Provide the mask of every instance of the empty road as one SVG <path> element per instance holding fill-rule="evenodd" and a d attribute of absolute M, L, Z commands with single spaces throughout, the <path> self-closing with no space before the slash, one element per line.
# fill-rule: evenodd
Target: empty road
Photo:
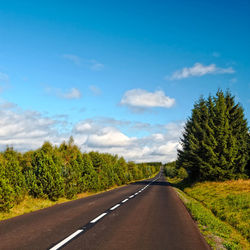
<path fill-rule="evenodd" d="M 184 206 L 174 191 L 168 184 L 161 173 L 153 179 L 132 184 L 103 193 L 85 198 L 61 204 L 0 222 L 0 248 L 5 250 L 10 249 L 49 249 L 53 250 L 60 249 L 80 249 L 93 250 L 97 249 L 106 250 L 130 249 L 137 250 L 141 249 L 145 250 L 176 249 L 195 250 L 210 249 Z"/>

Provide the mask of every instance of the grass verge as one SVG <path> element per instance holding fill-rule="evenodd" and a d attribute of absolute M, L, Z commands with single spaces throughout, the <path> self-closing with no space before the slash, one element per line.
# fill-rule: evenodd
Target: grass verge
<path fill-rule="evenodd" d="M 240 180 L 238 181 L 216 182 L 197 183 L 191 187 L 189 183 L 180 182 L 182 180 L 174 179 L 168 181 L 173 183 L 174 188 L 190 212 L 195 221 L 196 221 L 201 232 L 210 246 L 214 249 L 250 249 L 250 245 L 247 239 L 249 236 L 247 232 L 249 232 L 249 197 L 250 193 L 248 192 L 249 186 L 249 180 L 244 181 Z"/>
<path fill-rule="evenodd" d="M 15 206 L 8 212 L 0 212 L 0 221 L 15 217 L 21 215 L 35 211 L 45 208 L 50 207 L 54 205 L 59 204 L 66 202 L 72 201 L 73 200 L 82 198 L 94 195 L 108 191 L 128 185 L 130 183 L 119 186 L 114 186 L 106 190 L 101 191 L 97 192 L 89 192 L 78 194 L 77 195 L 74 199 L 60 198 L 56 201 L 52 201 L 47 199 L 38 198 L 34 198 L 30 196 L 27 195 L 24 200 Z M 129 183 L 140 181 L 141 181 L 152 178 L 153 178 L 159 173 L 157 173 L 149 177 L 141 180 L 137 180 Z"/>

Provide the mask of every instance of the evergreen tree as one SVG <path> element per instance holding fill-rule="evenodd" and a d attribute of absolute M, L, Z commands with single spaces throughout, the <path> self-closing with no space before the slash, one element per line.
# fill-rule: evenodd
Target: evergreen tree
<path fill-rule="evenodd" d="M 228 92 L 225 94 L 219 90 L 216 95 L 216 97 L 209 96 L 207 100 L 200 98 L 193 108 L 191 118 L 189 118 L 185 126 L 183 136 L 181 140 L 182 146 L 182 150 L 178 150 L 178 157 L 177 164 L 178 168 L 182 167 L 186 168 L 191 178 L 202 180 L 220 180 L 238 178 L 243 176 L 249 156 L 249 152 L 247 148 L 247 135 L 248 133 L 247 122 L 244 118 L 243 110 L 239 104 L 235 104 L 233 96 Z"/>

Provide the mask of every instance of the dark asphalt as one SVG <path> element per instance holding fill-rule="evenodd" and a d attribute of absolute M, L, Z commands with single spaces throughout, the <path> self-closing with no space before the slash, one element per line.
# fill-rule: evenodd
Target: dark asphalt
<path fill-rule="evenodd" d="M 138 182 L 100 194 L 58 205 L 0 222 L 0 248 L 5 250 L 10 249 L 49 249 L 79 229 L 86 225 L 99 215 L 106 211 L 110 212 L 87 230 L 70 241 L 63 249 L 84 249 L 88 250 L 101 249 L 107 249 L 111 250 L 124 249 L 144 250 L 171 249 L 195 250 L 210 249 L 206 243 L 185 207 L 174 191 L 165 180 L 165 176 L 161 176 L 158 180 L 154 182 L 147 188 L 136 196 L 112 211 L 108 210 L 112 207 L 150 183 L 151 181 Z"/>

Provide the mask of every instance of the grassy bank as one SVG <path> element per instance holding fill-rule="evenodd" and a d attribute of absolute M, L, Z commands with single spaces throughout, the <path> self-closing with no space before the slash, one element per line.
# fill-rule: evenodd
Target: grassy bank
<path fill-rule="evenodd" d="M 213 249 L 250 249 L 249 239 L 250 211 L 249 205 L 250 203 L 250 180 L 243 180 L 220 182 L 214 182 L 196 183 L 195 185 L 191 186 L 180 180 L 172 179 L 168 181 L 173 183 L 177 192 L 194 218 L 196 220 L 201 231 L 207 241 Z"/>
<path fill-rule="evenodd" d="M 28 213 L 52 206 L 58 204 L 66 202 L 72 201 L 72 198 L 71 200 L 66 198 L 60 198 L 56 201 L 52 201 L 48 199 L 36 198 L 34 198 L 30 196 L 26 196 L 24 200 L 20 203 L 15 206 L 8 212 L 0 212 L 0 221 L 3 220 L 11 218 Z M 114 186 L 111 188 L 107 190 L 96 192 L 89 192 L 85 193 L 77 194 L 74 200 L 94 195 L 108 191 L 114 189 L 122 187 L 128 185 L 126 184 L 124 185 L 118 186 Z M 144 180 L 149 179 L 154 177 L 159 173 L 157 173 L 146 179 L 141 179 Z M 138 180 L 136 181 L 140 181 L 142 180 Z"/>

